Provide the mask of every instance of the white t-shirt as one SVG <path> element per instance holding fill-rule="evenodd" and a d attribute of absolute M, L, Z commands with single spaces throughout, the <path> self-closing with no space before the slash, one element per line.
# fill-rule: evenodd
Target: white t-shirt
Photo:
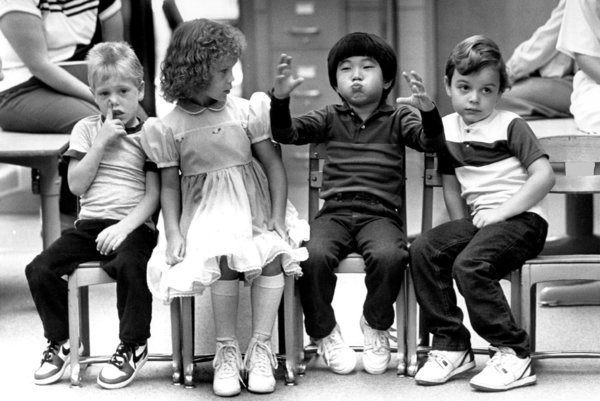
<path fill-rule="evenodd" d="M 596 0 L 567 0 L 556 49 L 572 57 L 577 53 L 600 58 L 600 3 Z M 573 92 L 571 98 L 571 112 L 574 116 L 575 122 L 578 128 L 586 132 L 600 133 L 600 84 L 595 81 L 584 72 L 580 70 L 575 75 L 573 82 Z"/>
<path fill-rule="evenodd" d="M 102 20 L 108 19 L 121 10 L 121 0 L 112 0 L 112 4 L 102 11 L 102 15 L 98 14 L 100 0 L 0 0 L 0 19 L 11 18 L 11 13 L 19 12 L 31 14 L 41 19 L 46 37 L 49 59 L 55 63 L 69 59 L 75 52 L 77 45 L 85 45 L 90 43 L 95 31 L 98 17 Z M 0 82 L 0 92 L 13 87 L 30 79 L 32 74 L 9 43 L 4 34 L 0 30 L 0 56 L 2 60 L 5 79 Z"/>

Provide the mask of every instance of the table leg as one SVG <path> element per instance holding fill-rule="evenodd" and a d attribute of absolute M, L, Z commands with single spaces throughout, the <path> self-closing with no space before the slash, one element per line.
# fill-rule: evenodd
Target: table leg
<path fill-rule="evenodd" d="M 60 236 L 60 221 L 59 200 L 61 181 L 58 170 L 58 162 L 55 155 L 44 159 L 43 163 L 38 167 L 40 172 L 40 187 L 42 227 L 43 247 L 46 248 Z"/>

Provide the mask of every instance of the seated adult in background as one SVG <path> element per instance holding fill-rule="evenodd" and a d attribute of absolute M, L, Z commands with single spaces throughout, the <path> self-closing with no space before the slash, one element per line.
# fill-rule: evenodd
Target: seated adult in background
<path fill-rule="evenodd" d="M 520 44 L 514 51 L 507 63 L 507 68 L 512 88 L 504 94 L 498 103 L 498 108 L 512 111 L 525 118 L 559 118 L 572 117 L 569 110 L 574 68 L 573 58 L 558 51 L 556 47 L 565 7 L 566 0 L 560 0 L 558 4 L 553 10 L 548 20 L 532 34 L 530 38 Z"/>
<path fill-rule="evenodd" d="M 6 131 L 37 133 L 70 133 L 73 126 L 81 119 L 99 112 L 88 86 L 59 66 L 61 62 L 83 60 L 91 46 L 101 40 L 123 40 L 123 21 L 121 13 L 121 0 L 30 0 L 0 0 L 0 57 L 3 61 L 5 79 L 0 82 L 0 128 Z M 76 215 L 76 197 L 71 194 L 65 177 L 62 181 L 60 200 L 61 221 L 65 227 L 69 227 Z M 66 164 L 59 163 L 60 176 L 66 176 Z"/>
<path fill-rule="evenodd" d="M 0 84 L 0 127 L 7 131 L 57 133 L 69 133 L 76 122 L 89 115 L 97 114 L 98 110 L 88 86 L 71 75 L 59 66 L 60 62 L 83 59 L 92 44 L 100 20 L 103 40 L 123 40 L 123 25 L 120 0 L 101 0 L 99 6 L 97 0 L 1 0 L 0 5 L 0 57 L 3 61 L 5 79 Z"/>
<path fill-rule="evenodd" d="M 570 110 L 573 115 L 577 128 L 588 133 L 600 134 L 600 3 L 596 0 L 567 0 L 557 43 L 557 49 L 574 59 L 578 68 L 573 80 L 573 92 L 571 96 L 571 103 Z"/>

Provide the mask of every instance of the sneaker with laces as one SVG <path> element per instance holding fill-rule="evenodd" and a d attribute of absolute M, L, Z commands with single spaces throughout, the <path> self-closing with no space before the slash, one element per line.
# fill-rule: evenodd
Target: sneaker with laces
<path fill-rule="evenodd" d="M 107 364 L 102 369 L 97 378 L 97 384 L 106 389 L 115 389 L 127 386 L 135 377 L 138 372 L 148 359 L 148 349 L 147 344 L 138 345 L 132 344 L 128 344 L 121 342 Z"/>
<path fill-rule="evenodd" d="M 227 340 L 225 341 L 217 341 L 216 348 L 217 346 L 215 357 L 213 361 L 214 372 L 213 385 L 213 392 L 218 396 L 226 397 L 238 395 L 241 391 L 241 384 L 242 380 L 240 372 L 243 368 L 242 359 L 237 340 Z"/>
<path fill-rule="evenodd" d="M 428 355 L 428 359 L 425 363 L 419 370 L 415 376 L 416 383 L 422 385 L 435 385 L 444 383 L 454 376 L 472 369 L 475 367 L 474 355 L 471 349 L 463 351 L 453 351 L 431 350 Z"/>
<path fill-rule="evenodd" d="M 388 330 L 377 330 L 370 327 L 363 315 L 360 320 L 360 325 L 364 338 L 364 346 L 362 356 L 364 370 L 371 374 L 382 374 L 386 371 L 391 358 L 391 353 L 389 340 L 390 336 Z"/>
<path fill-rule="evenodd" d="M 336 323 L 336 326 L 328 336 L 318 340 L 314 340 L 317 345 L 317 353 L 322 356 L 325 362 L 334 373 L 341 374 L 349 374 L 355 369 L 356 363 L 356 354 L 343 340 L 339 326 Z"/>
<path fill-rule="evenodd" d="M 260 341 L 253 337 L 250 341 L 245 357 L 244 364 L 245 368 L 248 373 L 248 379 L 247 383 L 249 391 L 255 393 L 271 393 L 275 390 L 276 384 L 273 371 L 277 368 L 278 363 L 276 358 L 272 352 L 270 341 Z"/>
<path fill-rule="evenodd" d="M 486 364 L 485 368 L 478 374 L 471 379 L 470 384 L 473 389 L 484 391 L 504 391 L 518 387 L 535 384 L 537 379 L 532 366 L 532 361 L 530 357 L 523 358 L 519 358 L 511 348 L 505 347 L 490 347 L 491 351 L 496 351 L 492 358 Z"/>
<path fill-rule="evenodd" d="M 62 344 L 55 341 L 48 341 L 48 345 L 44 351 L 40 366 L 34 373 L 34 383 L 38 385 L 45 385 L 54 383 L 61 379 L 66 369 L 70 362 L 70 350 L 68 341 Z"/>

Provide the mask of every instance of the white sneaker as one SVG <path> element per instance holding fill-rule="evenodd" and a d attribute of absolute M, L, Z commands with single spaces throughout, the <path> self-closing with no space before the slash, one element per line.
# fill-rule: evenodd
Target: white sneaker
<path fill-rule="evenodd" d="M 213 386 L 213 391 L 216 395 L 226 397 L 237 395 L 241 392 L 241 384 L 242 379 L 240 373 L 243 367 L 238 342 L 235 340 L 229 340 L 225 341 L 217 341 L 216 352 L 213 362 L 214 371 Z"/>
<path fill-rule="evenodd" d="M 321 339 L 315 341 L 318 347 L 317 353 L 322 356 L 325 362 L 334 373 L 341 374 L 349 374 L 355 369 L 356 363 L 356 354 L 343 340 L 339 326 L 337 323 L 335 327 L 329 335 Z"/>
<path fill-rule="evenodd" d="M 360 323 L 361 330 L 364 336 L 364 346 L 362 356 L 364 370 L 371 374 L 382 374 L 386 371 L 391 358 L 391 355 L 389 339 L 390 335 L 387 330 L 377 330 L 370 327 L 363 315 L 361 316 Z"/>
<path fill-rule="evenodd" d="M 277 359 L 273 354 L 271 348 L 271 343 L 268 341 L 260 341 L 253 337 L 250 341 L 245 357 L 244 364 L 245 368 L 248 373 L 248 390 L 254 393 L 271 393 L 275 390 L 276 384 L 273 371 L 277 368 Z"/>
<path fill-rule="evenodd" d="M 471 379 L 470 384 L 474 389 L 485 391 L 503 391 L 536 383 L 536 376 L 532 367 L 532 361 L 530 357 L 522 358 L 517 357 L 515 353 L 510 347 L 489 348 L 496 351 L 493 357 L 486 363 L 486 367 L 478 374 Z"/>
<path fill-rule="evenodd" d="M 444 383 L 454 376 L 472 369 L 476 366 L 472 349 L 462 351 L 451 351 L 433 350 L 429 352 L 427 361 L 415 375 L 415 380 L 417 384 L 424 385 L 435 385 Z"/>

